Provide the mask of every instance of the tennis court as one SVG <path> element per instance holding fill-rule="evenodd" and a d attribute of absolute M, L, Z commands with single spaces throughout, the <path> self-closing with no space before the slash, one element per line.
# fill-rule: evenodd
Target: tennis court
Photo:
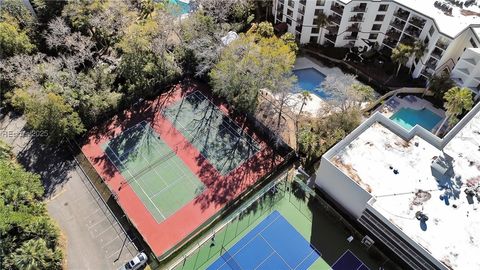
<path fill-rule="evenodd" d="M 332 269 L 335 270 L 369 270 L 369 268 L 357 257 L 349 250 L 348 250 L 333 264 Z"/>
<path fill-rule="evenodd" d="M 308 269 L 314 262 L 320 258 L 320 253 L 312 247 L 308 241 L 276 210 L 268 216 L 227 251 L 223 248 L 222 255 L 206 269 L 213 270 L 235 270 L 258 269 L 273 269 L 277 270 L 286 269 Z"/>
<path fill-rule="evenodd" d="M 103 144 L 103 148 L 108 158 L 115 166 L 125 179 L 121 186 L 130 185 L 134 191 L 158 223 L 162 222 L 198 195 L 204 190 L 204 185 L 184 164 L 182 160 L 176 155 L 175 149 L 172 149 L 164 142 L 160 138 L 147 122 L 143 121 L 124 131 L 117 136 Z"/>
<path fill-rule="evenodd" d="M 248 159 L 259 151 L 260 147 L 258 143 L 231 119 L 226 115 L 211 101 L 201 91 L 195 91 L 163 110 L 163 114 L 182 134 L 193 145 L 197 148 L 200 152 L 222 175 L 226 175 L 239 166 Z"/>

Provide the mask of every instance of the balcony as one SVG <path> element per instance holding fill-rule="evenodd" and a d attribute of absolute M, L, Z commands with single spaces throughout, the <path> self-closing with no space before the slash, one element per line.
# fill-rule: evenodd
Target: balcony
<path fill-rule="evenodd" d="M 339 25 L 341 21 L 341 17 L 337 15 L 330 15 L 329 17 L 328 15 L 328 19 L 330 22 L 337 23 L 335 24 Z"/>
<path fill-rule="evenodd" d="M 390 48 L 395 48 L 398 42 L 399 41 L 389 38 L 385 38 L 383 42 L 383 44 L 389 47 Z"/>
<path fill-rule="evenodd" d="M 331 26 L 326 27 L 326 28 L 330 34 L 338 34 L 339 27 L 338 25 L 334 26 L 333 25 Z"/>
<path fill-rule="evenodd" d="M 332 4 L 331 9 L 331 10 L 340 15 L 344 14 L 343 13 L 344 7 L 340 5 L 335 3 L 336 4 Z"/>
<path fill-rule="evenodd" d="M 426 22 L 427 21 L 416 16 L 412 16 L 409 21 L 409 23 L 421 29 L 425 26 Z"/>
<path fill-rule="evenodd" d="M 418 28 L 412 26 L 408 26 L 405 30 L 405 34 L 406 33 L 411 36 L 415 38 L 418 38 L 420 36 L 421 32 Z"/>
<path fill-rule="evenodd" d="M 351 17 L 350 17 L 349 21 L 352 22 L 362 22 L 363 20 L 363 15 L 364 14 L 360 13 L 355 15 Z"/>
<path fill-rule="evenodd" d="M 410 14 L 411 13 L 407 11 L 400 8 L 393 14 L 397 17 L 401 19 L 406 21 L 408 18 Z"/>
<path fill-rule="evenodd" d="M 473 58 L 466 58 L 462 60 L 474 66 L 478 65 L 477 64 L 476 60 Z"/>
<path fill-rule="evenodd" d="M 398 41 L 400 37 L 401 33 L 401 32 L 393 28 L 391 28 L 387 31 L 386 35 L 390 38 Z"/>
<path fill-rule="evenodd" d="M 352 12 L 365 12 L 366 10 L 367 5 L 366 3 L 362 3 L 352 8 Z"/>
<path fill-rule="evenodd" d="M 439 49 L 440 48 L 436 48 L 432 51 L 431 56 L 432 56 L 439 60 L 440 60 L 443 54 L 443 50 Z"/>
<path fill-rule="evenodd" d="M 346 31 L 353 32 L 359 32 L 360 30 L 360 25 L 357 23 L 355 23 L 347 27 Z"/>
<path fill-rule="evenodd" d="M 344 36 L 344 40 L 356 40 L 358 36 L 358 32 L 353 32 L 352 34 Z"/>
<path fill-rule="evenodd" d="M 410 36 L 407 35 L 403 35 L 400 41 L 402 43 L 408 45 L 413 45 L 415 41 L 415 39 Z"/>
<path fill-rule="evenodd" d="M 443 50 L 447 49 L 448 45 L 449 45 L 449 41 L 448 41 L 444 39 L 439 39 L 436 44 L 436 47 L 438 47 Z"/>
<path fill-rule="evenodd" d="M 304 6 L 305 6 L 307 1 L 305 0 L 300 0 L 299 3 L 303 5 Z"/>
<path fill-rule="evenodd" d="M 396 18 L 389 24 L 392 26 L 401 31 L 403 31 L 404 28 L 406 23 L 405 22 L 405 21 L 400 20 Z"/>
<path fill-rule="evenodd" d="M 425 65 L 429 68 L 435 70 L 436 67 L 438 62 L 436 59 L 432 58 L 430 58 Z"/>
<path fill-rule="evenodd" d="M 334 43 L 336 42 L 337 35 L 333 34 L 325 34 L 325 38 L 329 40 Z"/>

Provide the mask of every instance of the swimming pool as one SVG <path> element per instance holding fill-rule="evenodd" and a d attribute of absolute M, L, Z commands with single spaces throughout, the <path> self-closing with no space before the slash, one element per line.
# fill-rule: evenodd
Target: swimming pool
<path fill-rule="evenodd" d="M 425 108 L 421 110 L 416 110 L 408 108 L 402 108 L 389 118 L 404 128 L 409 131 L 417 124 L 421 126 L 430 131 L 442 120 L 442 117 Z"/>
<path fill-rule="evenodd" d="M 181 14 L 173 14 L 178 16 L 180 15 L 187 14 L 191 11 L 191 9 L 190 4 L 182 1 L 180 0 L 169 0 L 170 3 L 178 7 L 179 8 L 178 12 Z M 177 11 L 174 12 L 177 13 Z"/>
<path fill-rule="evenodd" d="M 292 72 L 298 77 L 297 87 L 302 90 L 306 90 L 318 96 L 323 99 L 327 99 L 331 97 L 322 89 L 321 84 L 324 80 L 326 76 L 315 68 L 307 68 L 303 69 L 297 69 Z M 298 91 L 298 89 L 294 89 L 294 91 Z"/>

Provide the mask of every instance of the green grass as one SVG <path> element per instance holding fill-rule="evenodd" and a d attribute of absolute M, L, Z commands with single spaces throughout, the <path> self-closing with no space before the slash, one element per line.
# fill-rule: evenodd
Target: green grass
<path fill-rule="evenodd" d="M 117 159 L 117 164 L 120 163 L 116 157 L 122 156 L 123 162 L 119 167 L 122 174 L 137 195 L 145 205 L 157 222 L 163 221 L 193 199 L 203 191 L 204 187 L 203 183 L 193 174 L 183 162 L 166 143 L 161 140 L 155 132 L 148 124 L 144 123 L 138 127 L 134 127 L 125 131 L 107 143 L 104 148 L 110 147 L 107 152 L 110 159 Z"/>

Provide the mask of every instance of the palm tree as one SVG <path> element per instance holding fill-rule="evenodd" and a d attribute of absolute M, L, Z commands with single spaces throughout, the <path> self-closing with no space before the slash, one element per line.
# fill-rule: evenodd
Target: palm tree
<path fill-rule="evenodd" d="M 444 70 L 439 74 L 433 74 L 429 79 L 427 83 L 426 92 L 430 89 L 433 93 L 434 98 L 440 101 L 442 100 L 444 95 L 446 91 L 455 86 L 455 84 L 453 80 L 452 80 L 448 71 Z"/>
<path fill-rule="evenodd" d="M 436 136 L 447 121 L 451 127 L 452 126 L 458 122 L 458 116 L 462 114 L 464 110 L 469 110 L 473 107 L 473 103 L 472 94 L 471 90 L 467 88 L 461 88 L 456 86 L 451 88 L 445 93 L 444 98 L 445 102 L 444 107 L 446 110 L 446 117 L 437 130 Z"/>
<path fill-rule="evenodd" d="M 420 40 L 416 40 L 413 44 L 412 48 L 411 55 L 415 57 L 415 59 L 419 59 L 424 56 L 424 55 L 426 51 L 426 46 L 424 42 Z M 410 72 L 411 74 L 411 70 L 412 66 L 410 66 Z"/>
<path fill-rule="evenodd" d="M 25 242 L 18 248 L 6 258 L 6 262 L 7 266 L 15 266 L 15 268 L 22 269 L 30 270 L 39 269 L 61 269 L 61 262 L 57 253 L 48 248 L 45 240 L 40 238 L 38 239 L 32 239 Z"/>
<path fill-rule="evenodd" d="M 303 111 L 304 105 L 306 105 L 307 101 L 311 101 L 312 99 L 311 93 L 308 91 L 305 90 L 300 93 L 301 94 L 300 98 L 302 103 L 299 111 L 298 115 L 301 115 Z"/>
<path fill-rule="evenodd" d="M 402 65 L 405 65 L 413 54 L 413 47 L 402 43 L 399 43 L 396 47 L 392 49 L 392 51 L 391 58 L 393 62 L 398 64 L 398 67 L 396 72 L 396 76 L 398 76 L 398 74 Z"/>
<path fill-rule="evenodd" d="M 317 26 L 319 27 L 320 31 L 320 38 L 319 42 L 321 42 L 321 40 L 323 33 L 324 28 L 331 24 L 330 23 L 328 19 L 328 17 L 325 13 L 321 12 L 319 12 L 319 13 L 317 16 Z"/>

